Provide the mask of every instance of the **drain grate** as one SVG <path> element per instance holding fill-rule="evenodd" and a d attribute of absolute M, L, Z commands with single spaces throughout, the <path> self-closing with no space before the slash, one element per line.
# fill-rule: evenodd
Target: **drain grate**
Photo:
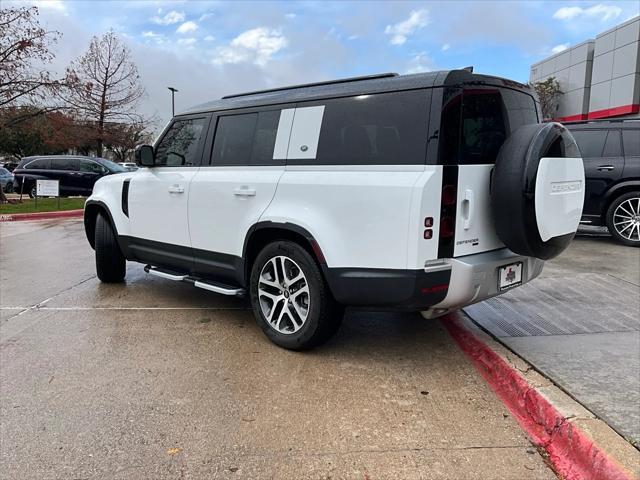
<path fill-rule="evenodd" d="M 640 331 L 640 288 L 629 283 L 608 275 L 587 273 L 566 277 L 540 278 L 503 295 L 465 308 L 465 312 L 478 323 L 498 337 L 514 337 L 560 335 L 612 332 Z"/>

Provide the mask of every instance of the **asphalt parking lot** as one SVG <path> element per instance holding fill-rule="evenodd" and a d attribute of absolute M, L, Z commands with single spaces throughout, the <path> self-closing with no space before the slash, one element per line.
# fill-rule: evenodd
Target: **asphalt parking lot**
<path fill-rule="evenodd" d="M 37 479 L 82 478 L 346 478 L 369 479 L 390 478 L 541 479 L 556 478 L 517 424 L 437 321 L 426 321 L 418 315 L 350 313 L 337 337 L 326 346 L 307 353 L 295 353 L 276 348 L 265 339 L 244 303 L 144 274 L 141 265 L 129 264 L 126 285 L 102 285 L 95 279 L 92 253 L 79 220 L 2 223 L 1 229 L 0 428 L 0 471 L 3 478 Z"/>

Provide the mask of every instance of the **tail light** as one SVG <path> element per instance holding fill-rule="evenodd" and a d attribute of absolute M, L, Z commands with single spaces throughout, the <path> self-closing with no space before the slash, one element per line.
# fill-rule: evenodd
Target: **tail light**
<path fill-rule="evenodd" d="M 453 217 L 447 216 L 441 217 L 440 226 L 440 237 L 441 239 L 454 237 L 455 232 L 455 223 Z"/>

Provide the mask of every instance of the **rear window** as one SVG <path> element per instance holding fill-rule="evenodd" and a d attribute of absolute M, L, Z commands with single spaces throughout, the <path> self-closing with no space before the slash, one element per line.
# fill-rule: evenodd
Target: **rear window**
<path fill-rule="evenodd" d="M 50 160 L 48 159 L 37 159 L 26 163 L 25 167 L 23 168 L 30 169 L 49 169 L 50 167 Z"/>
<path fill-rule="evenodd" d="M 607 139 L 607 130 L 594 130 L 590 129 L 588 130 L 572 130 L 571 132 L 577 144 L 583 158 L 602 157 L 605 143 Z"/>
<path fill-rule="evenodd" d="M 54 170 L 77 171 L 79 168 L 79 162 L 77 159 L 65 158 L 55 158 L 51 160 L 51 169 Z"/>
<path fill-rule="evenodd" d="M 624 152 L 626 156 L 640 156 L 640 130 L 623 130 L 623 134 Z"/>
<path fill-rule="evenodd" d="M 289 163 L 311 163 L 323 165 L 382 165 L 425 164 L 428 117 L 428 98 L 426 92 L 418 90 L 351 97 L 321 102 L 325 106 L 318 146 L 317 158 L 313 160 L 289 160 Z"/>
<path fill-rule="evenodd" d="M 439 140 L 440 163 L 465 165 L 476 164 L 491 164 L 495 163 L 499 150 L 510 132 L 524 125 L 539 122 L 534 99 L 525 93 L 507 89 L 487 88 L 469 88 L 464 90 L 457 88 L 448 88 L 444 91 Z"/>

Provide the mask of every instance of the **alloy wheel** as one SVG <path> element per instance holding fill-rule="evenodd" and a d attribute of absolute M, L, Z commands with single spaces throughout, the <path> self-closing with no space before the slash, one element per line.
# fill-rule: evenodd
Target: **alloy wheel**
<path fill-rule="evenodd" d="M 258 281 L 258 298 L 262 313 L 271 327 L 278 332 L 284 334 L 293 334 L 302 328 L 309 314 L 310 301 L 309 284 L 302 270 L 297 263 L 287 256 L 276 256 L 268 260 L 261 270 Z"/>
<path fill-rule="evenodd" d="M 636 242 L 640 242 L 640 197 L 638 198 L 629 198 L 616 207 L 613 216 L 613 224 L 616 231 L 619 235 L 628 240 Z"/>

